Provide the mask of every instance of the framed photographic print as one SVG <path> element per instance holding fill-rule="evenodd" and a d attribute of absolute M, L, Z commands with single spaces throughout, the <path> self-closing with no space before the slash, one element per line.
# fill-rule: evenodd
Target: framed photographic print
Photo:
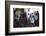
<path fill-rule="evenodd" d="M 44 33 L 45 31 L 45 3 L 35 2 L 26 2 L 14 1 L 6 1 L 5 4 L 5 31 L 6 35 L 10 35 L 23 34 L 31 34 L 40 33 Z"/>

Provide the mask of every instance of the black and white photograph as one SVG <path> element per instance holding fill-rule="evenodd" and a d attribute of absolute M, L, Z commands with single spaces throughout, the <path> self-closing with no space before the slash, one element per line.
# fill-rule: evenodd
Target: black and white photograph
<path fill-rule="evenodd" d="M 39 11 L 37 10 L 34 9 L 36 8 L 13 8 L 14 12 L 13 10 L 14 15 L 13 13 L 14 17 L 13 16 L 14 21 L 14 27 L 37 27 L 35 26 L 39 27 Z"/>

